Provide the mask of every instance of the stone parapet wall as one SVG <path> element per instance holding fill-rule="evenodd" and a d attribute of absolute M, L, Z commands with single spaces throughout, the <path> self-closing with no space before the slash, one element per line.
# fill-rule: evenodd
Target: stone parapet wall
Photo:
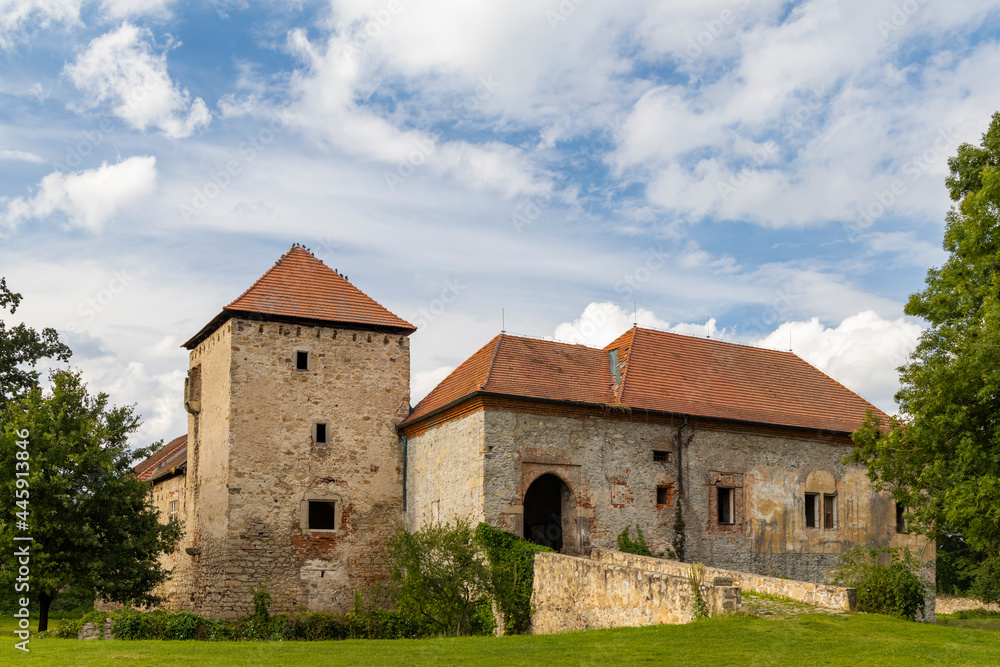
<path fill-rule="evenodd" d="M 1000 605 L 996 604 L 987 604 L 975 599 L 969 598 L 941 597 L 936 597 L 935 613 L 940 614 L 950 614 L 962 611 L 977 610 L 982 610 L 1000 612 Z"/>
<path fill-rule="evenodd" d="M 709 582 L 716 577 L 731 578 L 734 584 L 742 590 L 783 597 L 807 604 L 844 611 L 856 610 L 856 591 L 852 588 L 847 588 L 783 579 L 705 566 L 705 577 Z M 603 562 L 631 568 L 637 568 L 674 576 L 687 576 L 692 564 L 671 560 L 645 557 L 604 549 L 592 549 L 591 558 Z"/>
<path fill-rule="evenodd" d="M 632 627 L 660 624 L 681 624 L 693 621 L 693 593 L 688 578 L 555 553 L 540 553 L 535 556 L 534 572 L 532 634 L 545 634 L 597 628 Z M 716 587 L 703 582 L 701 592 L 711 615 L 738 610 L 741 602 L 740 589 L 734 586 Z"/>

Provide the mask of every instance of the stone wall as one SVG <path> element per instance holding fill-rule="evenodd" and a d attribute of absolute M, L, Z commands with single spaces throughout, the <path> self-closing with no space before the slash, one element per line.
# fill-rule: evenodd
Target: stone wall
<path fill-rule="evenodd" d="M 687 578 L 582 558 L 551 553 L 540 553 L 535 555 L 533 594 L 532 634 L 545 634 L 599 628 L 632 627 L 659 624 L 681 624 L 693 620 L 693 591 Z M 740 589 L 734 586 L 714 587 L 710 582 L 701 584 L 701 592 L 711 616 L 740 608 Z"/>
<path fill-rule="evenodd" d="M 936 598 L 935 613 L 944 614 L 953 614 L 961 611 L 978 610 L 983 610 L 996 612 L 1000 612 L 1000 604 L 988 604 L 976 599 L 948 597 L 941 596 Z"/>
<path fill-rule="evenodd" d="M 192 565 L 192 557 L 184 552 L 184 546 L 179 546 L 173 553 L 161 557 L 161 562 L 171 573 L 170 578 L 155 590 L 155 594 L 163 597 L 165 601 L 161 608 L 169 610 L 185 609 L 185 603 L 190 603 L 190 592 L 194 583 L 194 573 Z M 170 514 L 170 502 L 177 502 L 177 517 L 182 523 L 185 533 L 181 540 L 180 545 L 188 544 L 187 534 L 191 523 L 189 513 L 190 507 L 187 490 L 187 475 L 182 473 L 158 481 L 151 486 L 151 494 L 154 507 L 159 511 L 161 521 L 168 521 Z"/>
<path fill-rule="evenodd" d="M 730 578 L 741 591 L 749 591 L 788 598 L 807 604 L 843 611 L 856 611 L 856 593 L 855 589 L 770 577 L 748 573 L 709 567 L 705 567 L 705 579 L 710 582 L 716 577 Z M 693 565 L 674 560 L 652 558 L 603 549 L 594 549 L 590 555 L 594 560 L 632 568 L 637 568 L 675 576 L 686 576 Z"/>
<path fill-rule="evenodd" d="M 545 472 L 558 475 L 572 491 L 578 529 L 590 546 L 615 549 L 617 536 L 629 525 L 641 527 L 653 553 L 666 552 L 675 542 L 676 503 L 683 501 L 685 560 L 715 567 L 822 584 L 840 554 L 859 544 L 906 547 L 915 552 L 932 572 L 934 544 L 922 537 L 896 532 L 894 503 L 887 495 L 875 493 L 863 468 L 841 463 L 851 446 L 848 437 L 838 434 L 694 419 L 687 422 L 643 414 L 617 414 L 607 411 L 577 409 L 575 416 L 561 416 L 558 405 L 545 414 L 537 404 L 520 407 L 513 403 L 503 409 L 485 406 L 485 515 L 488 522 L 518 533 L 525 494 L 532 481 Z M 833 497 L 833 528 L 805 526 L 806 493 Z M 733 523 L 723 525 L 718 519 L 718 487 L 733 489 Z M 654 460 L 654 451 L 665 452 L 666 461 Z"/>
<path fill-rule="evenodd" d="M 482 411 L 478 411 L 461 418 L 447 422 L 407 440 L 407 527 L 414 531 L 430 523 L 452 523 L 459 518 L 475 524 L 484 520 L 484 432 Z"/>

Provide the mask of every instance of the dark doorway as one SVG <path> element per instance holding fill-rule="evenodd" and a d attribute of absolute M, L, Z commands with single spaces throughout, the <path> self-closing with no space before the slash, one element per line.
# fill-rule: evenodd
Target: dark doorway
<path fill-rule="evenodd" d="M 563 548 L 563 494 L 570 492 L 561 479 L 553 474 L 544 474 L 535 480 L 526 491 L 523 506 L 523 522 L 525 539 L 540 545 L 549 547 L 558 552 Z"/>

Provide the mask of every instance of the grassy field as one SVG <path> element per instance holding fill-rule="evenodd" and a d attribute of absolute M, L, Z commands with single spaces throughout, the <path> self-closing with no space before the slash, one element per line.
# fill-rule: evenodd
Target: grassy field
<path fill-rule="evenodd" d="M 265 643 L 79 641 L 50 639 L 32 640 L 30 655 L 14 650 L 9 621 L 4 620 L 0 649 L 0 665 L 145 665 L 171 667 L 182 664 L 233 666 L 326 665 L 597 665 L 619 667 L 634 665 L 983 665 L 1000 665 L 1000 622 L 988 629 L 912 623 L 883 617 L 850 614 L 845 616 L 810 615 L 780 619 L 722 617 L 688 625 L 596 631 L 534 637 L 437 639 L 423 640 Z"/>

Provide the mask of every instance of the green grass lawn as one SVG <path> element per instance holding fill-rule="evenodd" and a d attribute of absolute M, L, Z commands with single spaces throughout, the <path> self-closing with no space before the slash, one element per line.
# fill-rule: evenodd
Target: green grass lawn
<path fill-rule="evenodd" d="M 30 655 L 15 651 L 6 618 L 0 651 L 0 665 L 148 665 L 170 667 L 177 665 L 267 666 L 278 665 L 524 665 L 600 665 L 607 667 L 634 665 L 832 665 L 1000 665 L 1000 630 L 913 623 L 882 617 L 851 614 L 843 616 L 810 615 L 776 620 L 735 616 L 717 618 L 688 625 L 609 630 L 531 637 L 321 642 L 208 642 L 32 640 Z"/>

